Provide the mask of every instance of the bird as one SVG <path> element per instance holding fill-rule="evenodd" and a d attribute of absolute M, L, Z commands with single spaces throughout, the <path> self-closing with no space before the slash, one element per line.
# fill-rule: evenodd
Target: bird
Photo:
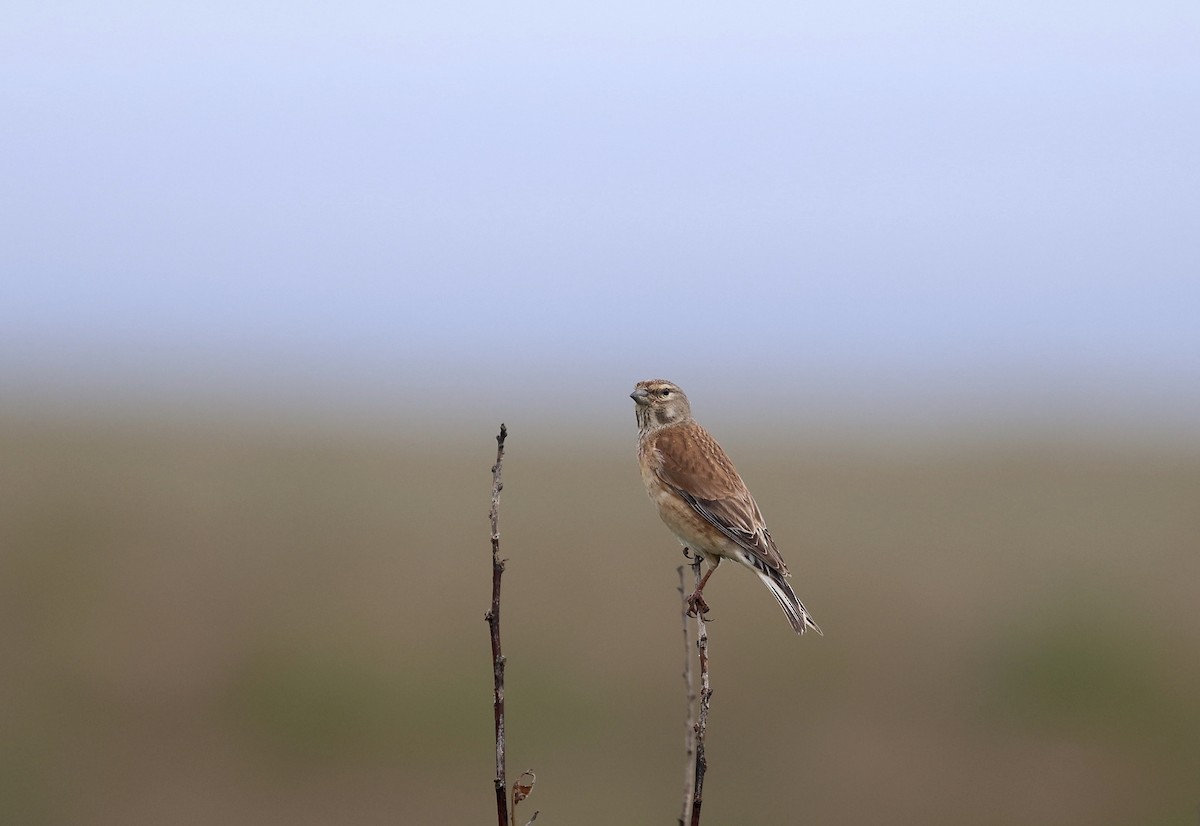
<path fill-rule="evenodd" d="M 809 628 L 824 635 L 786 580 L 790 574 L 768 530 L 759 507 L 728 456 L 714 438 L 693 418 L 688 397 L 678 385 L 664 379 L 638 381 L 632 394 L 639 431 L 637 454 L 643 483 L 663 522 L 684 547 L 685 556 L 691 551 L 704 559 L 708 568 L 687 601 L 690 615 L 705 615 L 709 610 L 702 590 L 723 559 L 728 557 L 751 569 L 772 592 L 797 634 L 804 634 Z"/>

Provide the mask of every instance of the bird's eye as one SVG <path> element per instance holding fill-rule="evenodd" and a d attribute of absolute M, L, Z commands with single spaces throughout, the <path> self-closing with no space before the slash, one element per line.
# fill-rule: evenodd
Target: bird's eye
<path fill-rule="evenodd" d="M 665 388 L 660 391 L 660 395 L 665 398 L 665 397 L 669 396 L 671 391 Z"/>

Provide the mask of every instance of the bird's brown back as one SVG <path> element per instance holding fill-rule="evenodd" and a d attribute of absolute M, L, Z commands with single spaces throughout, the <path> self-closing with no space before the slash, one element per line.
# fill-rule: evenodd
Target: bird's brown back
<path fill-rule="evenodd" d="M 767 529 L 761 511 L 728 456 L 716 441 L 700 424 L 690 419 L 643 433 L 639 441 L 639 453 L 648 467 L 661 481 L 679 494 L 705 520 L 770 567 L 786 575 L 787 569 Z"/>

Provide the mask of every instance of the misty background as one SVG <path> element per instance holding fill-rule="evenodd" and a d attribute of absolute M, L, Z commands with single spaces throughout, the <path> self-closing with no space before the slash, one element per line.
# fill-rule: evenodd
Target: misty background
<path fill-rule="evenodd" d="M 754 579 L 725 569 L 712 581 L 714 697 L 706 810 L 716 822 L 800 822 L 1191 823 L 1199 796 L 1200 680 L 1194 600 L 1200 526 L 1200 7 L 1188 2 L 603 4 L 106 2 L 14 4 L 0 12 L 0 281 L 0 559 L 5 747 L 0 820 L 28 823 L 476 822 L 491 807 L 487 640 L 487 478 L 500 420 L 512 431 L 504 513 L 513 776 L 528 765 L 540 773 L 532 801 L 550 823 L 673 820 L 683 772 L 674 541 L 655 518 L 634 470 L 633 382 L 659 376 L 679 382 L 754 490 L 825 638 L 796 640 Z"/>

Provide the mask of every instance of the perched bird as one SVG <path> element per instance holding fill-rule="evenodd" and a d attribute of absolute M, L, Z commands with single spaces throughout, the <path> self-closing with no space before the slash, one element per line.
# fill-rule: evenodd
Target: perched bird
<path fill-rule="evenodd" d="M 767 529 L 759 507 L 723 449 L 692 416 L 688 398 L 678 386 L 663 379 L 640 381 L 631 394 L 639 427 L 638 456 L 643 482 L 663 521 L 685 548 L 703 557 L 709 567 L 688 599 L 689 613 L 705 613 L 709 610 L 701 591 L 724 557 L 731 558 L 754 571 L 775 596 L 796 632 L 802 634 L 809 628 L 822 633 L 785 579 L 790 575 Z"/>

